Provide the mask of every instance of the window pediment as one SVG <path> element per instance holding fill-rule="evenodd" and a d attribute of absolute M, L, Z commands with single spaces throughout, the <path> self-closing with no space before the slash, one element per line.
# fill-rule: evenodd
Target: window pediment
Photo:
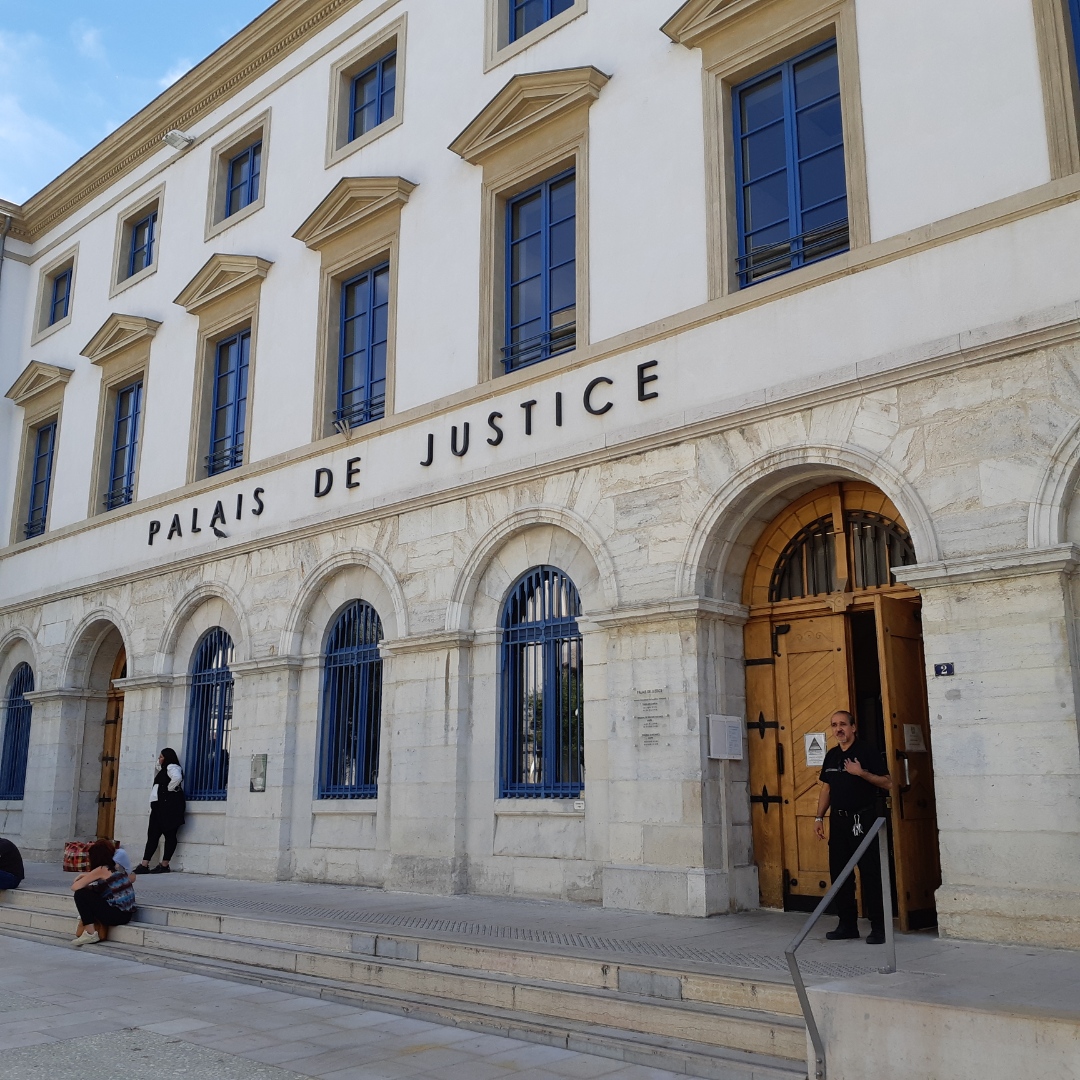
<path fill-rule="evenodd" d="M 672 41 L 690 48 L 696 48 L 703 39 L 719 30 L 724 24 L 755 7 L 761 7 L 769 0 L 689 0 L 660 28 Z"/>
<path fill-rule="evenodd" d="M 293 235 L 313 250 L 317 250 L 348 231 L 366 224 L 387 211 L 401 209 L 417 185 L 397 175 L 397 177 L 348 177 L 341 179 Z"/>
<path fill-rule="evenodd" d="M 64 387 L 74 373 L 72 369 L 37 361 L 31 361 L 8 391 L 5 396 L 21 408 L 30 405 L 50 391 L 58 391 L 61 395 Z"/>
<path fill-rule="evenodd" d="M 591 66 L 527 74 L 514 76 L 506 85 L 450 145 L 450 149 L 472 164 L 481 163 L 496 151 L 580 106 L 589 107 L 611 77 Z"/>
<path fill-rule="evenodd" d="M 139 343 L 152 338 L 161 324 L 159 321 L 142 317 L 115 313 L 110 315 L 102 326 L 80 353 L 96 364 L 101 365 L 111 358 Z"/>
<path fill-rule="evenodd" d="M 214 254 L 176 298 L 173 302 L 183 307 L 190 313 L 197 313 L 206 306 L 217 301 L 254 282 L 258 282 L 266 276 L 273 263 L 257 256 L 243 255 Z"/>

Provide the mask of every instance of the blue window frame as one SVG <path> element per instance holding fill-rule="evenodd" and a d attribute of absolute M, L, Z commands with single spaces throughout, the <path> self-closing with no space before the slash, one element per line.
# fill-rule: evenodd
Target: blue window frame
<path fill-rule="evenodd" d="M 584 788 L 582 639 L 577 620 L 581 612 L 578 591 L 567 575 L 552 566 L 538 566 L 528 571 L 513 587 L 503 610 L 500 652 L 500 797 L 578 797 Z"/>
<path fill-rule="evenodd" d="M 502 360 L 508 372 L 574 349 L 576 341 L 576 176 L 573 168 L 509 200 L 506 210 L 506 337 Z"/>
<path fill-rule="evenodd" d="M 218 343 L 216 349 L 209 453 L 206 460 L 207 474 L 214 475 L 239 466 L 243 463 L 250 345 L 250 330 L 244 330 Z"/>
<path fill-rule="evenodd" d="M 118 390 L 115 397 L 115 414 L 108 490 L 103 497 L 106 511 L 133 502 L 135 470 L 139 440 L 143 383 L 141 379 Z"/>
<path fill-rule="evenodd" d="M 396 49 L 355 76 L 351 83 L 349 142 L 357 138 L 393 117 L 395 110 L 396 88 Z"/>
<path fill-rule="evenodd" d="M 248 147 L 229 161 L 228 167 L 225 216 L 228 217 L 257 200 L 259 196 L 261 167 L 262 143 L 260 139 Z"/>
<path fill-rule="evenodd" d="M 0 800 L 22 800 L 24 796 L 30 734 L 32 707 L 24 695 L 34 690 L 34 675 L 29 665 L 24 662 L 17 665 L 10 679 L 5 704 L 3 746 L 0 755 Z"/>
<path fill-rule="evenodd" d="M 381 714 L 382 670 L 378 644 L 383 637 L 381 622 L 374 608 L 364 601 L 353 601 L 340 614 L 330 633 L 325 650 L 317 793 L 319 799 L 351 799 L 376 798 L 377 792 Z"/>
<path fill-rule="evenodd" d="M 387 262 L 342 283 L 341 289 L 339 352 L 338 403 L 334 415 L 336 421 L 343 421 L 352 427 L 383 417 L 385 410 L 390 270 Z"/>
<path fill-rule="evenodd" d="M 509 41 L 514 42 L 545 22 L 573 6 L 574 0 L 509 0 Z"/>
<path fill-rule="evenodd" d="M 190 801 L 224 801 L 227 797 L 230 739 L 234 681 L 230 668 L 233 658 L 233 641 L 223 628 L 215 627 L 206 633 L 197 647 L 191 673 L 186 754 L 185 794 Z"/>
<path fill-rule="evenodd" d="M 45 530 L 49 503 L 57 426 L 56 420 L 37 428 L 33 435 L 34 440 L 31 470 L 28 515 L 24 527 L 24 534 L 27 539 L 41 535 Z"/>
<path fill-rule="evenodd" d="M 127 277 L 131 277 L 153 263 L 154 259 L 154 250 L 157 216 L 156 209 L 133 224 L 131 228 L 130 246 Z"/>
<path fill-rule="evenodd" d="M 48 319 L 48 325 L 53 325 L 65 318 L 69 313 L 73 268 L 68 267 L 55 275 L 51 281 L 50 303 Z"/>
<path fill-rule="evenodd" d="M 849 249 L 848 214 L 837 49 L 835 41 L 825 43 L 734 88 L 733 97 L 738 234 L 738 279 L 741 288 Z"/>

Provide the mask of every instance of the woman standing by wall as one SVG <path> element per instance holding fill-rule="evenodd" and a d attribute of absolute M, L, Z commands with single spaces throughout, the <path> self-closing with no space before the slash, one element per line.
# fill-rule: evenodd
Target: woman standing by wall
<path fill-rule="evenodd" d="M 183 775 L 176 752 L 169 746 L 161 751 L 158 760 L 159 770 L 155 777 L 150 796 L 150 815 L 147 842 L 142 860 L 134 869 L 133 873 L 170 873 L 170 862 L 177 846 L 177 832 L 185 819 L 186 798 L 183 789 Z M 150 870 L 149 863 L 162 837 L 164 841 L 163 855 L 159 865 Z"/>

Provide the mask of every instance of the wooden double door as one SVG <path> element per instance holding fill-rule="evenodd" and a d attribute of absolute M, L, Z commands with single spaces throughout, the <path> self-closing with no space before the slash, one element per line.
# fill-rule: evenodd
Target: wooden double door
<path fill-rule="evenodd" d="M 113 680 L 122 679 L 126 676 L 126 654 L 122 647 L 114 663 L 107 692 L 102 749 L 100 756 L 101 765 L 99 786 L 97 826 L 96 831 L 99 838 L 114 839 L 116 803 L 124 705 L 124 692 L 113 685 Z"/>

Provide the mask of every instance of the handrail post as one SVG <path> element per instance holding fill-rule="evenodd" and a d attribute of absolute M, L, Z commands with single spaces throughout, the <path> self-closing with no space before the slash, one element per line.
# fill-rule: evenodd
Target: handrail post
<path fill-rule="evenodd" d="M 888 852 L 888 837 L 887 820 L 883 817 L 878 820 L 884 823 L 878 833 L 878 843 L 881 873 L 884 928 L 886 938 L 887 966 L 881 969 L 882 973 L 894 973 L 896 968 L 895 936 L 893 918 L 891 870 Z"/>

